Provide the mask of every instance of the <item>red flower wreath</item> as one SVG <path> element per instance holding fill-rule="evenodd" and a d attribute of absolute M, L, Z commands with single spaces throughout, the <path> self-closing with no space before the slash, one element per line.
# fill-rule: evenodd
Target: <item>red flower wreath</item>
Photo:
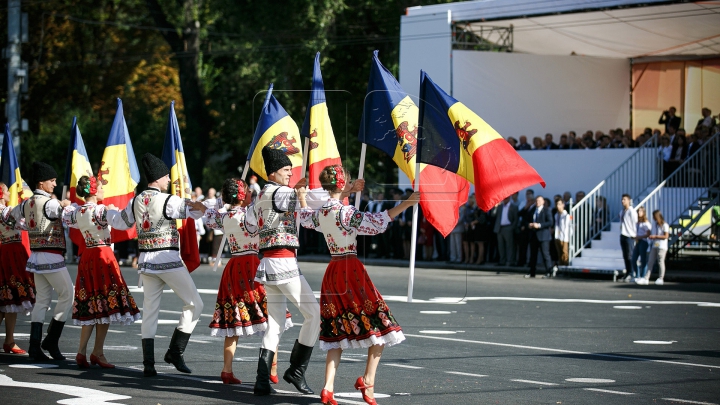
<path fill-rule="evenodd" d="M 334 178 L 331 182 L 332 184 L 336 186 L 338 190 L 342 191 L 344 188 L 346 184 L 345 175 L 342 166 L 333 166 L 332 169 L 332 173 L 334 174 Z"/>
<path fill-rule="evenodd" d="M 238 189 L 237 194 L 237 201 L 241 202 L 245 200 L 246 194 L 244 186 L 244 182 L 242 180 L 238 180 L 236 181 Z"/>
<path fill-rule="evenodd" d="M 84 189 L 85 193 L 89 195 L 95 195 L 97 192 L 97 179 L 94 177 L 90 177 L 89 180 Z"/>

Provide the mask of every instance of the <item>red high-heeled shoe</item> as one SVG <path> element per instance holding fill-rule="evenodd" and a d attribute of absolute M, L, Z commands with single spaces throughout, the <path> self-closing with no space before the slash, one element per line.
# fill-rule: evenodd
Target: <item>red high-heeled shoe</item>
<path fill-rule="evenodd" d="M 91 364 L 94 365 L 98 365 L 102 368 L 107 368 L 112 369 L 110 368 L 115 368 L 115 365 L 105 362 L 101 361 L 100 358 L 92 354 L 91 353 L 90 360 Z"/>
<path fill-rule="evenodd" d="M 274 384 L 278 384 L 279 380 L 279 378 L 277 374 L 275 375 L 270 374 L 269 376 L 270 382 Z M 275 367 L 277 366 L 277 363 L 272 363 L 272 366 Z"/>
<path fill-rule="evenodd" d="M 221 379 L 224 385 L 225 384 L 242 384 L 241 380 L 240 380 L 235 377 L 233 372 L 227 373 L 225 372 L 221 372 Z"/>
<path fill-rule="evenodd" d="M 374 385 L 365 385 L 365 382 L 362 376 L 357 379 L 357 380 L 354 386 L 356 390 L 360 390 L 362 395 L 363 400 L 368 404 L 371 405 L 377 405 L 375 398 L 370 398 L 365 395 L 365 391 L 366 389 L 374 387 Z"/>
<path fill-rule="evenodd" d="M 13 342 L 9 344 L 3 344 L 3 349 L 5 353 L 20 354 L 26 354 L 28 353 L 24 350 L 20 348 L 15 348 L 15 342 Z"/>
<path fill-rule="evenodd" d="M 334 399 L 334 395 L 333 392 L 330 392 L 325 389 L 323 389 L 320 396 L 321 402 L 324 405 L 338 405 L 337 401 Z"/>
<path fill-rule="evenodd" d="M 84 369 L 86 369 L 90 367 L 90 365 L 87 361 L 87 360 L 86 356 L 79 353 L 76 356 L 75 360 L 79 368 Z"/>

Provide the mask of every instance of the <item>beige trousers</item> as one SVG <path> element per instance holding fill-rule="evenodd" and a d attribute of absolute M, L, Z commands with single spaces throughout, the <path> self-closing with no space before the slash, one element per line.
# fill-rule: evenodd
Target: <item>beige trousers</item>
<path fill-rule="evenodd" d="M 31 315 L 31 322 L 44 322 L 45 316 L 50 307 L 52 296 L 52 291 L 55 290 L 58 295 L 58 301 L 55 307 L 53 317 L 56 321 L 65 322 L 72 308 L 74 295 L 74 287 L 67 269 L 64 268 L 59 271 L 48 273 L 34 273 L 34 279 L 36 290 L 36 302 Z"/>
<path fill-rule="evenodd" d="M 154 338 L 156 334 L 161 300 L 163 289 L 167 284 L 184 303 L 177 329 L 185 333 L 192 333 L 203 309 L 203 302 L 191 276 L 187 270 L 183 269 L 178 271 L 159 273 L 142 273 L 140 277 L 142 281 L 144 295 L 141 331 L 142 339 Z"/>

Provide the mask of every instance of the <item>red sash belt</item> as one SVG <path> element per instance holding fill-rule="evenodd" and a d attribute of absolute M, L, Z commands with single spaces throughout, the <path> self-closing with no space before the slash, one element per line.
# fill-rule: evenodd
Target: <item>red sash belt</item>
<path fill-rule="evenodd" d="M 281 248 L 279 249 L 270 249 L 262 252 L 264 258 L 296 258 L 296 253 L 294 249 Z"/>

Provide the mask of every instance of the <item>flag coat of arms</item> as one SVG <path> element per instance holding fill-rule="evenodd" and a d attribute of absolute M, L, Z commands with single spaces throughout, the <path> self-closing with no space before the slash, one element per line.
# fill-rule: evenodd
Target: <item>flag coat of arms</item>
<path fill-rule="evenodd" d="M 191 195 L 192 186 L 190 181 L 179 127 L 174 108 L 175 102 L 171 102 L 168 122 L 165 137 L 161 160 L 170 168 L 170 193 L 184 199 L 189 199 Z M 181 256 L 187 268 L 191 272 L 197 268 L 200 264 L 197 236 L 194 219 L 189 218 L 184 220 L 177 220 L 177 225 L 180 237 Z"/>
<path fill-rule="evenodd" d="M 266 181 L 268 177 L 265 171 L 261 150 L 266 146 L 283 151 L 292 163 L 292 175 L 289 186 L 293 187 L 302 177 L 302 147 L 300 143 L 300 134 L 297 125 L 271 93 L 273 89 L 271 85 L 262 108 L 254 136 L 247 159 L 251 169 Z"/>
<path fill-rule="evenodd" d="M 308 179 L 310 189 L 320 188 L 319 174 L 326 167 L 332 165 L 341 165 L 341 161 L 331 124 L 327 105 L 323 81 L 320 68 L 320 53 L 318 52 L 315 59 L 313 74 L 311 95 L 301 133 L 302 137 L 309 138 L 308 157 L 307 155 L 309 172 Z"/>
<path fill-rule="evenodd" d="M 415 182 L 419 110 L 408 94 L 404 91 L 393 75 L 380 63 L 377 50 L 372 58 L 370 75 L 359 134 L 359 141 L 371 145 L 388 154 L 411 181 Z M 454 173 L 437 167 L 421 164 L 419 188 L 421 193 L 420 205 L 424 216 L 438 231 L 447 236 L 457 224 L 459 217 L 459 207 L 466 202 L 469 190 L 468 182 Z"/>
<path fill-rule="evenodd" d="M 526 187 L 539 183 L 545 188 L 545 182 L 540 176 L 510 145 L 505 139 L 486 122 L 463 104 L 450 96 L 434 83 L 425 72 L 421 70 L 420 107 L 420 142 L 418 154 L 420 161 L 456 173 L 474 184 L 477 204 L 480 209 L 488 211 L 505 198 Z"/>
<path fill-rule="evenodd" d="M 9 125 L 6 123 L 2 147 L 2 153 L 0 157 L 0 180 L 5 184 L 8 189 L 9 196 L 8 207 L 13 207 L 17 205 L 29 196 L 24 196 L 23 183 L 18 162 L 15 152 Z M 21 232 L 21 236 L 22 242 L 29 257 L 30 251 L 29 238 L 27 232 Z"/>
<path fill-rule="evenodd" d="M 87 152 L 77 122 L 77 117 L 73 117 L 71 129 L 66 168 L 65 173 L 65 185 L 70 193 L 70 201 L 81 205 L 85 203 L 84 199 L 77 196 L 76 191 L 77 183 L 82 176 L 93 177 L 92 169 Z M 74 244 L 78 246 L 78 254 L 80 257 L 86 248 L 84 238 L 78 229 L 70 228 L 69 235 Z"/>
<path fill-rule="evenodd" d="M 117 111 L 110 132 L 106 147 L 102 157 L 101 166 L 98 176 L 98 181 L 102 183 L 104 191 L 104 197 L 103 204 L 108 205 L 113 204 L 121 210 L 125 208 L 135 194 L 135 190 L 140 180 L 140 175 L 126 123 L 124 119 L 122 101 L 118 98 Z M 112 242 L 119 242 L 137 237 L 135 226 L 127 230 L 112 230 Z"/>

